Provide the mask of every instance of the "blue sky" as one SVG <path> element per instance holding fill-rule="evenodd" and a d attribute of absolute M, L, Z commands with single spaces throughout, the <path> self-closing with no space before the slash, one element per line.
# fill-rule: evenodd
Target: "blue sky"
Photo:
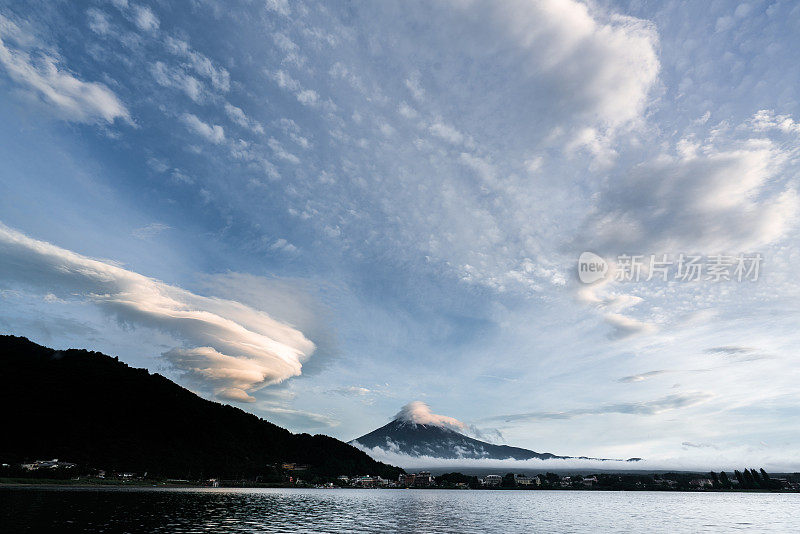
<path fill-rule="evenodd" d="M 800 69 L 794 55 L 800 30 L 800 7 L 791 2 L 581 2 L 569 1 L 331 3 L 268 1 L 116 2 L 1 2 L 0 21 L 0 329 L 55 347 L 88 347 L 164 374 L 201 395 L 233 404 L 287 427 L 351 439 L 385 423 L 401 406 L 416 399 L 498 441 L 553 453 L 614 457 L 641 456 L 669 466 L 739 466 L 739 462 L 796 468 L 800 428 L 797 361 L 798 285 L 796 280 Z M 578 282 L 575 261 L 587 249 L 611 260 L 622 254 L 762 254 L 761 276 L 754 282 Z"/>

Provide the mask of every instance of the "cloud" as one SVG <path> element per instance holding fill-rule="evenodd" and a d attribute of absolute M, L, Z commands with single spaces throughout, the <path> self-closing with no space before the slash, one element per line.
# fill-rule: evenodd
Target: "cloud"
<path fill-rule="evenodd" d="M 658 370 L 650 371 L 639 374 L 622 377 L 617 380 L 617 382 L 624 383 L 628 383 L 641 382 L 657 376 L 668 374 L 681 373 L 689 374 L 690 373 L 700 373 L 709 372 L 713 369 L 689 369 L 685 370 Z"/>
<path fill-rule="evenodd" d="M 212 390 L 218 398 L 228 400 L 252 401 L 251 392 L 301 374 L 302 364 L 316 348 L 299 330 L 274 319 L 262 311 L 231 300 L 202 296 L 131 271 L 109 262 L 89 258 L 42 241 L 35 240 L 0 224 L 0 278 L 7 283 L 16 283 L 64 299 L 80 299 L 93 303 L 123 323 L 159 329 L 183 340 L 187 346 L 173 348 L 164 354 L 165 358 L 191 382 Z"/>
<path fill-rule="evenodd" d="M 637 382 L 643 381 L 653 377 L 672 372 L 667 370 L 656 370 L 634 375 L 628 376 L 618 379 L 618 382 L 626 383 Z"/>
<path fill-rule="evenodd" d="M 755 351 L 754 348 L 738 346 L 719 346 L 705 349 L 705 353 L 714 354 L 737 355 L 751 353 Z"/>
<path fill-rule="evenodd" d="M 700 472 L 706 472 L 710 469 L 731 471 L 745 465 L 762 465 L 770 472 L 795 472 L 800 464 L 795 460 L 781 460 L 773 455 L 755 454 L 753 450 L 735 449 L 722 457 L 715 446 L 705 447 L 703 443 L 699 448 L 684 445 L 683 450 L 692 452 L 677 456 L 663 455 L 634 462 L 619 460 L 599 460 L 574 458 L 560 459 L 501 460 L 485 459 L 445 459 L 426 456 L 411 456 L 378 447 L 366 448 L 354 441 L 353 445 L 362 450 L 378 461 L 399 466 L 408 470 L 420 470 L 425 469 L 443 472 L 485 473 L 488 469 L 501 473 L 512 472 L 519 473 L 540 474 L 548 471 L 581 470 L 594 470 L 645 471 L 678 470 Z M 785 458 L 794 458 L 788 454 Z"/>
<path fill-rule="evenodd" d="M 87 12 L 88 19 L 88 24 L 91 30 L 101 35 L 108 35 L 111 31 L 111 24 L 106 14 L 101 10 L 94 8 L 90 8 Z"/>
<path fill-rule="evenodd" d="M 658 329 L 656 325 L 617 313 L 608 313 L 603 316 L 604 321 L 612 327 L 609 337 L 614 340 L 619 340 L 642 334 L 650 334 L 656 332 Z"/>
<path fill-rule="evenodd" d="M 454 145 L 461 144 L 464 140 L 463 134 L 450 125 L 440 122 L 436 122 L 429 127 L 430 133 Z"/>
<path fill-rule="evenodd" d="M 133 6 L 133 10 L 134 22 L 139 29 L 144 31 L 153 32 L 159 28 L 160 22 L 158 18 L 149 7 L 143 6 Z"/>
<path fill-rule="evenodd" d="M 295 253 L 299 250 L 297 247 L 283 238 L 279 238 L 269 246 L 269 250 L 282 251 L 291 254 Z"/>
<path fill-rule="evenodd" d="M 152 238 L 161 233 L 167 230 L 171 229 L 171 227 L 165 224 L 156 222 L 147 225 L 143 227 L 137 228 L 132 231 L 133 236 L 139 239 L 148 239 Z"/>
<path fill-rule="evenodd" d="M 287 16 L 291 14 L 291 9 L 288 0 L 266 0 L 265 5 L 266 9 L 284 16 Z"/>
<path fill-rule="evenodd" d="M 584 221 L 581 240 L 605 254 L 628 253 L 661 253 L 685 251 L 701 251 L 707 254 L 749 252 L 756 247 L 774 242 L 784 235 L 794 222 L 800 205 L 796 192 L 790 187 L 774 188 L 774 182 L 785 159 L 785 154 L 767 141 L 748 143 L 739 149 L 725 150 L 710 149 L 706 154 L 684 154 L 677 158 L 665 156 L 633 168 L 625 175 L 613 181 L 601 194 L 597 209 Z"/>
<path fill-rule="evenodd" d="M 303 429 L 316 428 L 332 428 L 340 425 L 339 421 L 323 414 L 307 411 L 266 403 L 262 403 L 257 406 L 259 411 L 263 412 L 269 415 L 271 419 L 278 421 L 282 425 Z"/>
<path fill-rule="evenodd" d="M 157 83 L 162 86 L 181 90 L 193 101 L 197 103 L 202 102 L 205 98 L 206 91 L 203 83 L 196 78 L 188 74 L 182 68 L 173 68 L 160 61 L 156 61 L 150 68 L 152 74 Z"/>
<path fill-rule="evenodd" d="M 343 396 L 356 397 L 368 395 L 374 391 L 367 388 L 355 386 L 348 386 L 346 387 L 342 387 L 331 390 L 331 392 L 336 393 Z"/>
<path fill-rule="evenodd" d="M 642 415 L 654 415 L 670 410 L 693 406 L 704 403 L 713 397 L 711 393 L 701 392 L 692 392 L 694 393 L 677 394 L 668 395 L 659 399 L 644 402 L 622 403 L 606 405 L 594 408 L 586 408 L 557 412 L 533 412 L 494 416 L 486 420 L 510 422 L 546 420 L 553 419 L 571 419 L 582 416 L 591 415 L 621 414 Z"/>
<path fill-rule="evenodd" d="M 568 0 L 548 0 L 537 2 L 518 0 L 511 6 L 499 7 L 493 16 L 505 26 L 509 39 L 513 40 L 528 53 L 528 66 L 530 74 L 545 72 L 555 78 L 557 86 L 571 89 L 562 97 L 569 99 L 589 116 L 594 116 L 604 125 L 617 126 L 636 119 L 640 116 L 647 102 L 647 96 L 657 77 L 660 67 L 656 51 L 658 37 L 654 26 L 646 21 L 618 15 L 607 16 L 600 12 L 590 12 L 588 5 Z"/>
<path fill-rule="evenodd" d="M 225 103 L 225 111 L 229 118 L 238 125 L 251 130 L 255 133 L 264 134 L 264 128 L 259 122 L 247 117 L 243 110 L 229 103 Z"/>
<path fill-rule="evenodd" d="M 182 120 L 189 130 L 205 138 L 209 141 L 216 144 L 222 143 L 225 139 L 224 129 L 221 126 L 208 124 L 199 119 L 197 116 L 188 113 L 181 116 Z"/>
<path fill-rule="evenodd" d="M 704 352 L 707 354 L 724 356 L 727 360 L 738 363 L 743 363 L 764 360 L 774 359 L 776 357 L 768 354 L 759 353 L 757 349 L 748 347 L 738 346 L 720 346 L 706 349 Z"/>
<path fill-rule="evenodd" d="M 612 327 L 608 335 L 609 339 L 616 340 L 621 340 L 642 334 L 651 334 L 658 331 L 658 325 L 631 317 L 621 312 L 635 307 L 643 301 L 641 297 L 623 293 L 616 293 L 610 290 L 611 279 L 607 278 L 606 280 L 589 285 L 581 286 L 577 295 L 579 300 L 595 306 L 603 312 L 603 321 Z"/>
<path fill-rule="evenodd" d="M 293 93 L 296 99 L 302 104 L 311 107 L 316 107 L 320 106 L 329 111 L 333 110 L 337 107 L 329 100 L 323 102 L 318 92 L 312 89 L 308 89 L 303 87 L 298 80 L 294 79 L 290 74 L 283 70 L 279 70 L 272 73 L 268 73 L 278 86 Z"/>
<path fill-rule="evenodd" d="M 441 39 L 451 40 L 459 56 L 466 52 L 482 62 L 491 60 L 493 70 L 500 65 L 513 64 L 516 70 L 504 79 L 503 88 L 495 90 L 498 106 L 506 105 L 501 100 L 526 93 L 531 100 L 525 106 L 547 122 L 536 121 L 537 126 L 546 128 L 545 135 L 571 144 L 573 149 L 584 145 L 597 155 L 608 157 L 608 146 L 617 131 L 641 123 L 660 70 L 658 55 L 659 38 L 654 24 L 643 20 L 607 12 L 597 6 L 571 0 L 512 1 L 500 3 L 470 1 L 442 4 L 455 11 L 448 14 L 448 24 L 454 31 L 443 30 Z M 410 80 L 405 82 L 416 99 L 420 97 Z M 435 79 L 429 85 L 443 82 Z M 443 55 L 449 52 L 444 44 Z"/>
<path fill-rule="evenodd" d="M 394 417 L 394 419 L 416 424 L 428 425 L 444 427 L 459 430 L 466 428 L 464 423 L 454 418 L 441 415 L 433 414 L 429 406 L 425 403 L 421 401 L 412 401 L 401 408 L 401 409 Z"/>
<path fill-rule="evenodd" d="M 113 122 L 118 118 L 130 122 L 130 115 L 126 107 L 120 100 L 106 85 L 96 82 L 88 82 L 81 80 L 61 65 L 61 59 L 55 52 L 48 50 L 30 34 L 24 31 L 16 24 L 0 14 L 0 63 L 12 79 L 53 107 L 66 119 L 84 123 Z"/>
<path fill-rule="evenodd" d="M 760 110 L 751 118 L 750 123 L 754 130 L 760 132 L 764 132 L 772 130 L 777 130 L 786 133 L 800 134 L 800 122 L 795 121 L 790 115 L 783 114 L 779 115 L 771 110 Z"/>
<path fill-rule="evenodd" d="M 170 52 L 187 60 L 189 65 L 196 73 L 209 79 L 213 87 L 222 92 L 228 92 L 230 89 L 230 74 L 225 68 L 215 66 L 211 59 L 191 48 L 186 41 L 167 36 L 165 40 L 165 46 Z"/>
<path fill-rule="evenodd" d="M 694 448 L 718 448 L 714 445 L 709 443 L 696 443 L 688 441 L 681 442 L 683 447 Z"/>
<path fill-rule="evenodd" d="M 292 154 L 284 149 L 280 142 L 273 138 L 268 139 L 268 145 L 274 153 L 277 158 L 287 161 L 291 163 L 296 164 L 300 163 L 300 159 L 296 156 Z"/>

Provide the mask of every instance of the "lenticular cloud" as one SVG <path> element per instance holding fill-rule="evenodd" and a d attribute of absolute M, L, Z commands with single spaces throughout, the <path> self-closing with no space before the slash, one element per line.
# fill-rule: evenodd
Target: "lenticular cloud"
<path fill-rule="evenodd" d="M 394 419 L 408 422 L 418 424 L 447 427 L 459 430 L 465 429 L 466 425 L 462 422 L 454 418 L 432 413 L 430 407 L 425 403 L 421 401 L 414 401 L 403 406 L 399 412 L 395 415 Z"/>
<path fill-rule="evenodd" d="M 205 297 L 125 269 L 110 262 L 89 258 L 43 241 L 33 239 L 0 223 L 0 279 L 19 284 L 65 299 L 78 298 L 92 302 L 124 323 L 160 329 L 183 340 L 186 346 L 167 351 L 164 356 L 191 381 L 208 388 L 220 399 L 247 402 L 255 401 L 250 392 L 301 374 L 303 362 L 316 348 L 299 330 L 275 320 L 265 313 L 232 300 Z"/>

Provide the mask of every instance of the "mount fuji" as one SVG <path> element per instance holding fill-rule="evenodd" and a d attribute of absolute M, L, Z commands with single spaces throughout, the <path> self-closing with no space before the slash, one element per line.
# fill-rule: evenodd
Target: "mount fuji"
<path fill-rule="evenodd" d="M 364 449 L 372 449 L 376 448 L 413 457 L 426 457 L 448 459 L 494 459 L 498 460 L 563 459 L 583 459 L 606 460 L 597 458 L 562 456 L 546 452 L 538 452 L 523 448 L 504 445 L 496 445 L 467 436 L 460 432 L 468 429 L 467 425 L 454 418 L 433 414 L 425 403 L 418 401 L 405 405 L 391 422 L 348 443 Z"/>

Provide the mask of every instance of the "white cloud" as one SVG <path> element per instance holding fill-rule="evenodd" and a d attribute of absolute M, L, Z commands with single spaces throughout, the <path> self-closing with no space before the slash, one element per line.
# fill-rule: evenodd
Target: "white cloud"
<path fill-rule="evenodd" d="M 663 455 L 634 462 L 629 462 L 622 460 L 602 460 L 571 458 L 567 459 L 496 460 L 486 459 L 445 459 L 426 456 L 411 456 L 380 448 L 366 448 L 355 442 L 354 446 L 364 451 L 376 460 L 398 466 L 408 470 L 427 469 L 436 469 L 445 472 L 457 471 L 468 472 L 475 470 L 482 472 L 491 469 L 501 473 L 507 472 L 540 474 L 550 471 L 573 470 L 613 470 L 628 471 L 633 469 L 644 471 L 669 470 L 682 470 L 700 472 L 706 472 L 710 469 L 731 471 L 735 469 L 741 469 L 742 465 L 763 465 L 768 471 L 785 472 L 796 471 L 800 464 L 793 460 L 783 461 L 774 455 L 739 447 L 723 456 L 719 452 L 716 447 L 688 442 L 683 443 L 684 450 L 691 449 L 692 453 L 676 457 Z M 697 451 L 709 451 L 710 454 L 698 454 Z M 790 453 L 783 458 L 794 458 Z"/>
<path fill-rule="evenodd" d="M 133 6 L 134 21 L 136 25 L 140 30 L 152 32 L 159 28 L 160 22 L 158 18 L 149 7 L 143 6 Z"/>
<path fill-rule="evenodd" d="M 107 15 L 101 10 L 94 8 L 90 8 L 87 12 L 88 19 L 88 24 L 91 30 L 101 35 L 106 35 L 110 33 L 111 29 L 111 25 Z"/>
<path fill-rule="evenodd" d="M 339 425 L 339 421 L 323 414 L 301 410 L 273 404 L 262 403 L 258 406 L 258 410 L 267 414 L 270 418 L 278 421 L 286 426 L 297 427 L 303 429 L 324 427 L 331 428 Z"/>
<path fill-rule="evenodd" d="M 339 394 L 343 396 L 347 396 L 358 397 L 368 395 L 374 392 L 368 388 L 361 387 L 357 386 L 347 386 L 334 389 L 332 392 Z"/>
<path fill-rule="evenodd" d="M 132 231 L 133 236 L 139 239 L 150 239 L 163 232 L 172 228 L 164 223 L 155 223 L 151 223 L 143 227 L 137 228 Z"/>
<path fill-rule="evenodd" d="M 474 171 L 481 180 L 486 183 L 492 183 L 497 179 L 496 170 L 491 163 L 486 160 L 468 153 L 461 153 L 458 160 Z"/>
<path fill-rule="evenodd" d="M 288 0 L 265 0 L 265 6 L 268 11 L 272 11 L 284 16 L 288 16 L 291 12 Z"/>
<path fill-rule="evenodd" d="M 688 153 L 678 157 L 665 156 L 632 168 L 626 175 L 614 180 L 601 195 L 595 212 L 586 219 L 581 238 L 585 246 L 593 247 L 606 254 L 633 253 L 677 253 L 683 251 L 701 251 L 707 254 L 751 252 L 757 247 L 774 242 L 784 235 L 794 222 L 798 211 L 798 196 L 792 187 L 775 184 L 775 179 L 782 167 L 787 155 L 767 141 L 749 142 L 737 149 L 721 150 L 710 148 L 703 154 Z"/>
<path fill-rule="evenodd" d="M 301 83 L 284 70 L 279 70 L 268 74 L 277 84 L 281 88 L 292 92 L 297 100 L 302 104 L 311 107 L 321 107 L 328 111 L 336 110 L 336 106 L 329 100 L 324 101 L 317 91 L 303 87 Z"/>
<path fill-rule="evenodd" d="M 91 302 L 124 323 L 159 329 L 183 340 L 187 346 L 175 348 L 166 352 L 164 356 L 192 382 L 212 390 L 220 399 L 252 401 L 250 393 L 260 388 L 301 374 L 302 364 L 316 347 L 298 330 L 274 319 L 262 311 L 231 300 L 202 296 L 131 271 L 108 262 L 92 259 L 27 236 L 0 224 L 0 278 L 7 283 L 15 283 L 65 299 L 77 298 Z"/>
<path fill-rule="evenodd" d="M 440 122 L 436 122 L 429 127 L 429 131 L 434 135 L 454 145 L 461 144 L 464 140 L 464 135 L 453 127 L 447 124 Z"/>
<path fill-rule="evenodd" d="M 212 143 L 219 144 L 225 140 L 225 135 L 222 126 L 208 124 L 199 119 L 198 117 L 192 114 L 183 114 L 182 119 L 189 130 L 205 138 Z"/>
<path fill-rule="evenodd" d="M 604 320 L 613 327 L 610 336 L 613 339 L 625 339 L 635 335 L 653 333 L 657 331 L 656 325 L 627 316 L 617 313 L 608 313 L 604 315 Z"/>
<path fill-rule="evenodd" d="M 300 162 L 299 158 L 293 154 L 290 153 L 284 149 L 280 142 L 273 138 L 268 139 L 268 145 L 274 152 L 276 157 L 295 164 L 301 163 Z"/>
<path fill-rule="evenodd" d="M 659 414 L 666 411 L 690 407 L 707 402 L 714 397 L 714 394 L 703 391 L 676 393 L 652 400 L 639 402 L 624 402 L 593 407 L 575 409 L 558 412 L 532 412 L 503 415 L 487 418 L 487 421 L 502 421 L 506 422 L 531 421 L 554 419 L 571 419 L 586 416 L 598 416 L 612 414 L 623 414 L 649 416 Z"/>
<path fill-rule="evenodd" d="M 394 417 L 394 419 L 409 422 L 415 424 L 438 426 L 461 430 L 467 427 L 464 423 L 454 418 L 441 415 L 433 414 L 429 406 L 425 403 L 421 401 L 412 401 L 401 408 L 401 409 Z"/>
<path fill-rule="evenodd" d="M 777 130 L 786 133 L 800 134 L 800 122 L 795 121 L 790 115 L 783 114 L 779 115 L 771 110 L 760 110 L 751 118 L 750 123 L 755 131 L 764 132 L 772 130 Z"/>
<path fill-rule="evenodd" d="M 647 380 L 653 377 L 675 372 L 676 371 L 664 370 L 654 370 L 634 375 L 626 376 L 619 379 L 618 378 L 618 382 L 627 383 L 639 382 Z"/>
<path fill-rule="evenodd" d="M 535 2 L 517 0 L 505 5 L 493 5 L 492 19 L 503 27 L 509 40 L 528 53 L 526 66 L 531 76 L 544 74 L 565 92 L 558 97 L 571 101 L 577 111 L 605 126 L 616 127 L 640 117 L 646 105 L 648 94 L 657 78 L 660 67 L 656 51 L 658 40 L 655 26 L 639 19 L 590 11 L 586 4 L 570 0 L 543 0 Z"/>
<path fill-rule="evenodd" d="M 294 245 L 283 238 L 279 238 L 269 246 L 270 250 L 283 251 L 292 254 L 297 252 L 298 248 Z"/>
<path fill-rule="evenodd" d="M 309 89 L 304 89 L 299 91 L 296 95 L 298 101 L 303 104 L 308 105 L 314 105 L 318 103 L 320 99 L 319 95 L 316 91 Z"/>
<path fill-rule="evenodd" d="M 241 127 L 249 129 L 255 133 L 264 134 L 264 128 L 259 122 L 247 117 L 243 110 L 229 103 L 225 103 L 225 111 L 229 118 Z"/>
<path fill-rule="evenodd" d="M 415 100 L 419 101 L 423 101 L 425 96 L 425 92 L 420 82 L 420 78 L 418 73 L 416 73 L 411 76 L 405 80 L 405 84 L 408 89 Z"/>
<path fill-rule="evenodd" d="M 165 45 L 168 50 L 174 54 L 184 58 L 189 61 L 189 66 L 198 74 L 207 78 L 211 81 L 213 87 L 222 92 L 228 92 L 230 89 L 230 74 L 225 68 L 216 66 L 208 57 L 191 48 L 187 42 L 185 41 L 168 36 L 165 40 Z"/>
<path fill-rule="evenodd" d="M 6 70 L 11 78 L 35 95 L 40 97 L 66 119 L 86 123 L 104 122 L 113 123 L 117 117 L 130 122 L 130 115 L 126 107 L 110 89 L 102 83 L 82 81 L 63 66 L 57 54 L 44 48 L 33 36 L 23 31 L 14 22 L 0 15 L 0 63 Z"/>
<path fill-rule="evenodd" d="M 402 116 L 408 119 L 415 119 L 418 115 L 417 111 L 405 102 L 401 102 L 398 108 L 398 113 Z"/>
<path fill-rule="evenodd" d="M 160 61 L 156 61 L 150 68 L 152 74 L 157 83 L 162 86 L 179 89 L 183 91 L 193 102 L 199 103 L 204 100 L 206 91 L 203 83 L 196 78 L 188 74 L 182 68 L 173 68 Z"/>

